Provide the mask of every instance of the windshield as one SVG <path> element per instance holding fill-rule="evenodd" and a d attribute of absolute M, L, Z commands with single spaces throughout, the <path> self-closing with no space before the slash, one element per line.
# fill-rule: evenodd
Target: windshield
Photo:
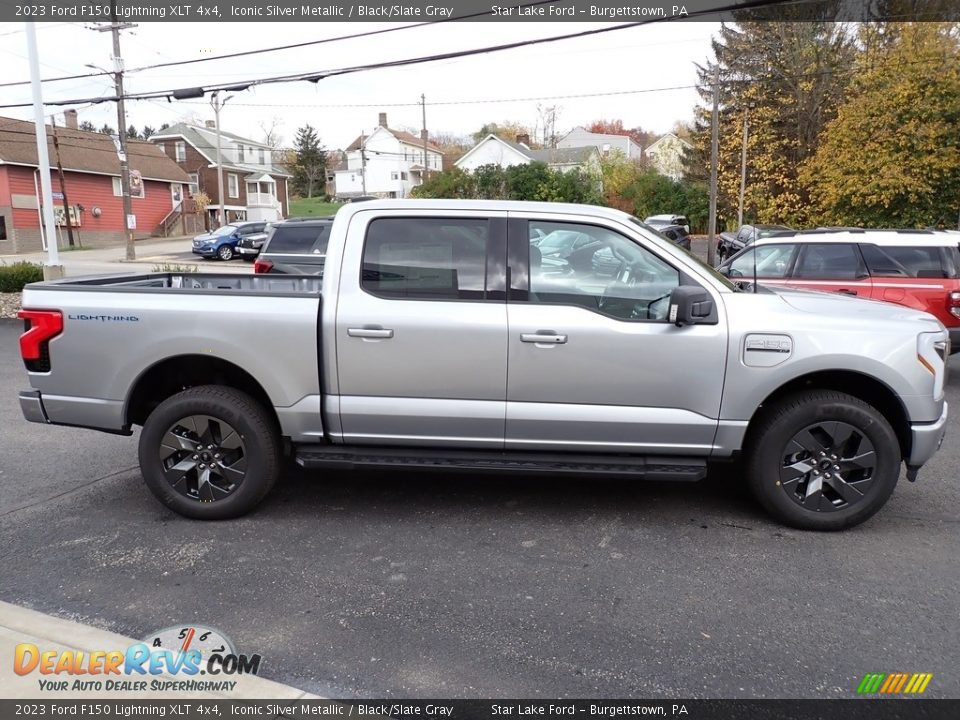
<path fill-rule="evenodd" d="M 221 227 L 211 233 L 211 235 L 216 236 L 230 235 L 238 229 L 238 227 L 233 225 L 228 224 Z"/>
<path fill-rule="evenodd" d="M 661 233 L 655 228 L 631 215 L 630 220 L 635 224 L 653 234 L 675 248 L 685 253 L 712 277 L 729 289 L 735 292 L 742 292 L 741 288 L 720 273 L 714 268 L 702 260 L 692 252 L 678 245 Z"/>

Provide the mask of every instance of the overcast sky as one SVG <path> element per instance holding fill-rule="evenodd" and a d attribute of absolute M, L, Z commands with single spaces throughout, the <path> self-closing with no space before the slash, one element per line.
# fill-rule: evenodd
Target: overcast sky
<path fill-rule="evenodd" d="M 537 121 L 537 105 L 558 105 L 557 131 L 561 132 L 596 119 L 621 119 L 626 127 L 639 126 L 658 133 L 667 132 L 677 120 L 689 121 L 698 97 L 693 89 L 580 98 L 534 99 L 544 97 L 690 86 L 696 83 L 695 65 L 710 55 L 710 40 L 719 25 L 705 22 L 666 22 L 537 46 L 398 69 L 371 71 L 323 80 L 266 86 L 234 95 L 221 114 L 221 128 L 261 141 L 262 127 L 277 118 L 284 141 L 289 145 L 299 125 L 313 124 L 327 148 L 342 148 L 361 132 L 375 127 L 379 111 L 387 112 L 391 127 L 420 129 L 420 93 L 427 97 L 427 125 L 430 130 L 469 135 L 486 122 L 513 120 L 532 125 Z M 128 74 L 126 91 L 141 92 L 343 67 L 573 32 L 603 24 L 464 22 L 406 29 L 384 35 L 247 57 Z M 370 23 L 181 23 L 144 22 L 122 34 L 122 51 L 127 68 L 320 39 L 397 25 Z M 111 36 L 74 23 L 40 23 L 37 31 L 42 78 L 85 73 L 87 63 L 111 69 Z M 193 116 L 197 121 L 213 117 L 208 100 L 178 101 L 155 100 L 127 102 L 129 124 L 155 127 Z M 23 23 L 0 23 L 0 64 L 3 81 L 29 80 L 26 40 Z M 113 94 L 110 77 L 44 84 L 44 99 L 86 98 Z M 116 106 L 107 103 L 80 109 L 80 120 L 116 126 Z M 0 104 L 31 101 L 30 87 L 0 88 Z M 0 109 L 0 115 L 32 119 L 31 108 Z"/>

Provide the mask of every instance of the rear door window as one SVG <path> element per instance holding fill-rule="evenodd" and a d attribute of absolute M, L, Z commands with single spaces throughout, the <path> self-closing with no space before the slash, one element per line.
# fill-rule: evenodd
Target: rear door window
<path fill-rule="evenodd" d="M 369 224 L 363 252 L 361 287 L 372 294 L 383 297 L 434 300 L 480 300 L 486 298 L 486 263 L 490 221 L 484 218 L 425 218 L 399 217 L 375 219 Z"/>
<path fill-rule="evenodd" d="M 856 280 L 867 275 L 866 270 L 856 245 L 844 243 L 803 244 L 793 276 L 794 278 L 812 280 Z"/>

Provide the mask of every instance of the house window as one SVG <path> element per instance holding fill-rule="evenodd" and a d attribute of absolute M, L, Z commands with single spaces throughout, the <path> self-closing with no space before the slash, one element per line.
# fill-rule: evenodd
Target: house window
<path fill-rule="evenodd" d="M 408 173 L 406 172 L 401 172 L 400 175 L 402 180 L 407 180 L 408 178 Z"/>
<path fill-rule="evenodd" d="M 7 240 L 6 219 L 4 216 L 0 215 L 0 240 Z"/>
<path fill-rule="evenodd" d="M 238 158 L 239 162 L 245 162 L 245 149 L 242 144 L 238 144 Z"/>
<path fill-rule="evenodd" d="M 193 197 L 199 193 L 199 177 L 198 173 L 189 173 L 190 183 L 189 181 L 188 189 L 190 196 Z"/>
<path fill-rule="evenodd" d="M 175 147 L 175 158 L 177 162 L 182 162 L 186 161 L 186 143 L 181 141 L 177 141 Z"/>
<path fill-rule="evenodd" d="M 227 175 L 228 181 L 228 196 L 231 198 L 239 198 L 239 184 L 237 175 L 232 173 Z"/>
<path fill-rule="evenodd" d="M 399 178 L 399 173 L 397 172 L 391 172 L 391 180 L 398 180 Z"/>
<path fill-rule="evenodd" d="M 264 165 L 266 164 L 266 160 L 265 153 L 264 149 L 259 149 L 259 163 L 260 165 Z"/>
<path fill-rule="evenodd" d="M 112 183 L 113 195 L 116 197 L 122 197 L 123 194 L 122 189 L 121 177 L 112 177 Z"/>
<path fill-rule="evenodd" d="M 157 146 L 161 151 L 161 152 L 165 154 L 166 153 L 165 144 L 163 143 L 158 143 Z"/>

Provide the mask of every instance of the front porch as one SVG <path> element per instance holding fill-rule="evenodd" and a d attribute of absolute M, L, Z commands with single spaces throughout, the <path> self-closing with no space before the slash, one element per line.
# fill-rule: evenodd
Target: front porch
<path fill-rule="evenodd" d="M 283 218 L 283 209 L 276 192 L 276 182 L 271 176 L 264 174 L 257 176 L 250 176 L 246 178 L 246 203 L 247 207 L 246 220 L 251 221 L 275 221 Z"/>

